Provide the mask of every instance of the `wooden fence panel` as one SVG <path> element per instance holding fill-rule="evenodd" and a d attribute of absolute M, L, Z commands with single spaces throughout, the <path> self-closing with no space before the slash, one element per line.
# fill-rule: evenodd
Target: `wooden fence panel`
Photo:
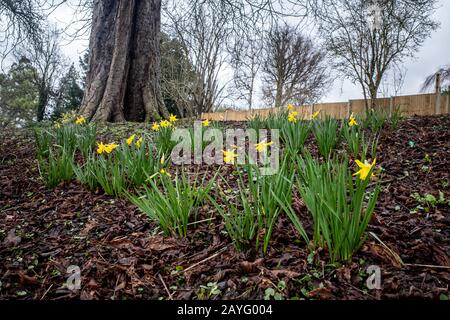
<path fill-rule="evenodd" d="M 450 113 L 449 107 L 450 99 L 449 95 L 441 95 L 440 102 L 436 94 L 417 94 L 419 95 L 400 96 L 389 98 L 380 98 L 375 101 L 377 108 L 389 113 L 399 107 L 404 116 L 444 114 Z M 366 104 L 364 98 L 347 102 L 325 103 L 301 106 L 296 106 L 294 110 L 298 112 L 299 116 L 305 119 L 310 119 L 312 114 L 317 111 L 320 111 L 320 117 L 327 115 L 340 119 L 346 118 L 351 113 L 358 115 L 364 115 L 366 108 Z M 240 111 L 228 110 L 224 112 L 208 113 L 203 113 L 201 118 L 213 121 L 245 121 L 256 115 L 266 117 L 272 113 L 286 110 L 286 108 L 268 108 L 264 109 L 255 109 L 251 111 Z"/>

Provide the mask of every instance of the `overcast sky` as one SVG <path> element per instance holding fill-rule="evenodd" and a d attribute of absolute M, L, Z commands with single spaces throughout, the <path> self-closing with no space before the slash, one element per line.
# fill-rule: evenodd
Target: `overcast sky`
<path fill-rule="evenodd" d="M 441 23 L 441 27 L 430 36 L 426 41 L 414 59 L 409 59 L 405 61 L 404 65 L 406 72 L 404 83 L 398 95 L 405 95 L 418 93 L 426 76 L 436 71 L 439 67 L 450 63 L 450 0 L 440 0 L 438 9 L 435 14 L 435 19 Z M 350 99 L 362 98 L 361 89 L 347 80 L 343 81 L 338 78 L 321 102 L 331 102 L 346 101 Z M 66 44 L 63 48 L 64 53 L 74 61 L 78 61 L 78 56 L 84 52 L 88 45 L 88 40 L 84 39 Z M 66 24 L 73 19 L 73 11 L 69 8 L 65 7 L 58 10 L 54 16 L 55 21 Z"/>

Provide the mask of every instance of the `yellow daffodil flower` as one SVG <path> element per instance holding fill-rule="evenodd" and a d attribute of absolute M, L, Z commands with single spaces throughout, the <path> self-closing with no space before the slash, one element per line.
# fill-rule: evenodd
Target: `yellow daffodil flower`
<path fill-rule="evenodd" d="M 167 120 L 162 120 L 159 125 L 160 125 L 161 128 L 167 128 L 171 126 L 171 122 L 170 122 Z"/>
<path fill-rule="evenodd" d="M 320 109 L 319 111 L 314 112 L 312 116 L 312 119 L 316 119 L 320 113 Z"/>
<path fill-rule="evenodd" d="M 114 143 L 109 143 L 111 144 L 107 144 L 105 147 L 105 152 L 109 154 L 115 150 L 119 145 Z"/>
<path fill-rule="evenodd" d="M 297 122 L 297 118 L 298 112 L 294 111 L 292 112 L 290 112 L 288 116 L 288 121 L 291 123 L 295 123 Z"/>
<path fill-rule="evenodd" d="M 133 135 L 129 137 L 126 141 L 128 145 L 131 145 L 133 142 L 136 136 L 134 133 Z"/>
<path fill-rule="evenodd" d="M 98 143 L 97 153 L 100 154 L 104 153 L 106 150 L 106 146 L 107 145 L 103 144 L 103 142 L 99 142 L 101 143 Z"/>
<path fill-rule="evenodd" d="M 158 123 L 154 122 L 152 126 L 152 130 L 154 131 L 158 131 L 160 129 L 160 125 Z"/>
<path fill-rule="evenodd" d="M 355 160 L 356 163 L 360 169 L 359 171 L 353 174 L 354 176 L 359 175 L 359 178 L 362 180 L 366 180 L 372 167 L 376 164 L 376 159 L 373 160 L 372 164 L 368 163 L 366 159 L 364 163 L 358 160 Z"/>
<path fill-rule="evenodd" d="M 61 128 L 61 124 L 57 122 L 57 123 L 54 124 L 54 127 L 57 129 Z"/>
<path fill-rule="evenodd" d="M 135 146 L 138 148 L 140 148 L 141 145 L 143 141 L 143 138 L 141 137 L 135 142 Z"/>
<path fill-rule="evenodd" d="M 86 123 L 86 119 L 82 116 L 80 116 L 76 118 L 75 123 L 78 125 L 82 125 Z"/>
<path fill-rule="evenodd" d="M 356 120 L 353 116 L 353 115 L 354 114 L 350 115 L 349 120 L 349 125 L 348 123 L 349 127 L 355 126 L 353 125 L 358 125 L 357 121 Z"/>
<path fill-rule="evenodd" d="M 224 158 L 224 162 L 228 164 L 234 164 L 235 162 L 235 157 L 236 159 L 238 155 L 232 150 L 231 149 L 224 151 L 223 150 Z"/>
<path fill-rule="evenodd" d="M 207 119 L 203 121 L 202 122 L 203 127 L 208 127 L 209 125 L 209 120 Z"/>
<path fill-rule="evenodd" d="M 263 141 L 257 144 L 255 144 L 256 151 L 260 152 L 264 152 L 267 148 L 269 146 L 273 144 L 273 142 L 271 142 L 267 143 L 266 141 Z"/>
<path fill-rule="evenodd" d="M 178 120 L 176 115 L 171 114 L 169 118 L 169 122 L 174 123 Z"/>
<path fill-rule="evenodd" d="M 294 109 L 294 105 L 290 104 L 287 105 L 287 110 L 291 111 L 292 110 Z"/>
<path fill-rule="evenodd" d="M 161 170 L 160 168 L 160 173 L 164 175 L 168 175 L 166 176 L 171 177 L 171 174 L 168 172 L 163 168 Z"/>

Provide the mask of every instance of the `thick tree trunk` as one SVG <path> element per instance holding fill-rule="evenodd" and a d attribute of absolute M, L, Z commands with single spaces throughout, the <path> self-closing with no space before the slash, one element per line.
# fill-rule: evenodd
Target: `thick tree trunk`
<path fill-rule="evenodd" d="M 90 44 L 89 72 L 87 76 L 85 93 L 80 111 L 86 118 L 99 121 L 139 121 L 157 119 L 161 116 L 167 116 L 167 111 L 163 102 L 160 90 L 160 49 L 159 45 L 160 31 L 160 18 L 161 0 L 95 0 L 94 7 L 92 29 Z"/>

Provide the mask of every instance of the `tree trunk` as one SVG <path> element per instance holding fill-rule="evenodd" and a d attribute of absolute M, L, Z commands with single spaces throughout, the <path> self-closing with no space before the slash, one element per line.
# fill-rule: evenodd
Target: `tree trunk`
<path fill-rule="evenodd" d="M 45 110 L 48 103 L 49 95 L 48 90 L 44 84 L 41 84 L 39 88 L 39 95 L 38 99 L 37 112 L 36 117 L 37 115 L 37 121 L 39 122 L 43 121 L 45 114 Z"/>
<path fill-rule="evenodd" d="M 161 96 L 160 85 L 160 18 L 161 0 L 95 0 L 90 45 L 89 71 L 87 75 L 85 92 L 80 112 L 90 120 L 115 122 L 127 120 L 132 121 L 141 121 L 155 119 L 168 115 Z"/>

